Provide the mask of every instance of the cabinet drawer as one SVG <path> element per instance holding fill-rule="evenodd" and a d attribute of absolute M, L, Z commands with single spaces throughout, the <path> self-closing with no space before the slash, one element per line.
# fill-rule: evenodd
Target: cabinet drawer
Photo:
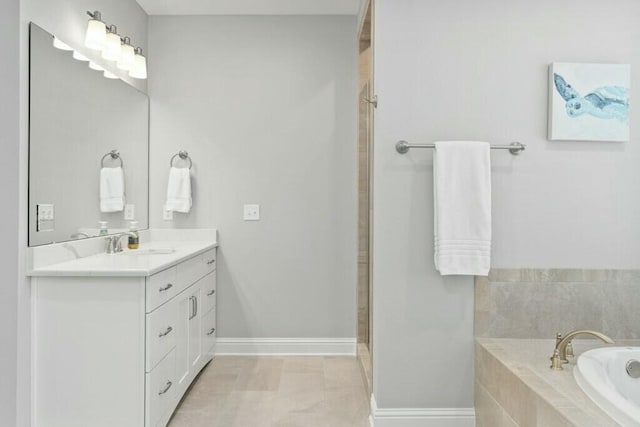
<path fill-rule="evenodd" d="M 207 313 L 203 316 L 202 343 L 202 351 L 205 358 L 214 356 L 215 348 L 217 334 L 216 325 L 216 310 L 214 309 Z"/>
<path fill-rule="evenodd" d="M 201 279 L 202 293 L 202 313 L 205 314 L 212 310 L 216 306 L 217 294 L 217 283 L 216 274 L 217 273 L 213 272 L 208 274 L 208 275 Z"/>
<path fill-rule="evenodd" d="M 217 260 L 216 253 L 216 249 L 211 249 L 203 254 L 203 260 L 205 267 L 206 273 L 213 272 L 216 268 Z"/>
<path fill-rule="evenodd" d="M 151 313 L 146 315 L 146 371 L 150 373 L 154 368 L 176 344 L 176 337 L 178 326 L 178 313 L 176 300 L 174 299 Z"/>
<path fill-rule="evenodd" d="M 157 426 L 160 421 L 167 412 L 173 410 L 172 405 L 174 401 L 176 388 L 177 384 L 175 370 L 175 352 L 172 350 L 158 365 L 152 372 L 146 374 L 145 380 L 146 384 L 146 410 L 145 425 L 148 427 Z"/>
<path fill-rule="evenodd" d="M 187 260 L 177 266 L 177 273 L 180 283 L 178 293 L 185 289 L 216 268 L 216 255 L 215 248 L 204 253 Z"/>
<path fill-rule="evenodd" d="M 176 267 L 172 267 L 146 278 L 146 312 L 149 313 L 162 304 L 177 294 L 177 271 Z"/>

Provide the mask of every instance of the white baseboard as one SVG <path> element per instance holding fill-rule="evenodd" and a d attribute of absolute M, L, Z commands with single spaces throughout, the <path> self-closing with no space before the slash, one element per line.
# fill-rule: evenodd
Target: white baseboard
<path fill-rule="evenodd" d="M 475 412 L 474 408 L 378 408 L 373 393 L 371 396 L 371 413 L 370 422 L 372 427 L 475 427 Z"/>
<path fill-rule="evenodd" d="M 242 355 L 246 356 L 259 355 L 340 355 L 356 356 L 356 338 L 218 338 L 216 341 L 216 355 Z"/>

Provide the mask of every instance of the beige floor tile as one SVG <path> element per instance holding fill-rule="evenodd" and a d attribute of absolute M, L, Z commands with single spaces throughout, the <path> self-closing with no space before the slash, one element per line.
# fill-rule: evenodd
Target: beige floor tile
<path fill-rule="evenodd" d="M 170 423 L 170 427 L 357 427 L 368 427 L 369 406 L 368 399 L 358 361 L 352 357 L 229 357 L 216 357 L 202 372 L 185 396 Z"/>
<path fill-rule="evenodd" d="M 309 357 L 288 357 L 284 359 L 283 364 L 283 373 L 312 373 L 316 372 L 321 373 L 323 372 L 323 357 L 307 356 Z"/>

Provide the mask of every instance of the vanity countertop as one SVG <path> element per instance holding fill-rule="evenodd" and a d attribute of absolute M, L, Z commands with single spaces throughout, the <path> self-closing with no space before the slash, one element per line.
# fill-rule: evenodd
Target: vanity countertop
<path fill-rule="evenodd" d="M 122 252 L 114 254 L 101 253 L 31 269 L 27 272 L 29 276 L 108 276 L 127 277 L 136 276 L 149 276 L 175 265 L 187 259 L 198 255 L 218 246 L 215 241 L 156 241 L 147 243 L 141 243 L 139 249 L 135 250 L 126 249 Z M 172 248 L 174 251 L 170 253 L 149 253 L 148 250 Z"/>

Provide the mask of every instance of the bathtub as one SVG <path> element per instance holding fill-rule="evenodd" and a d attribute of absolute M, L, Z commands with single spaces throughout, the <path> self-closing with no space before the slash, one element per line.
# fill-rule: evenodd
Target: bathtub
<path fill-rule="evenodd" d="M 618 423 L 624 427 L 640 427 L 640 378 L 633 378 L 627 373 L 626 366 L 630 360 L 640 360 L 640 347 L 606 347 L 586 351 L 579 356 L 574 370 L 574 376 L 578 384 L 582 389 L 595 403 Z"/>

